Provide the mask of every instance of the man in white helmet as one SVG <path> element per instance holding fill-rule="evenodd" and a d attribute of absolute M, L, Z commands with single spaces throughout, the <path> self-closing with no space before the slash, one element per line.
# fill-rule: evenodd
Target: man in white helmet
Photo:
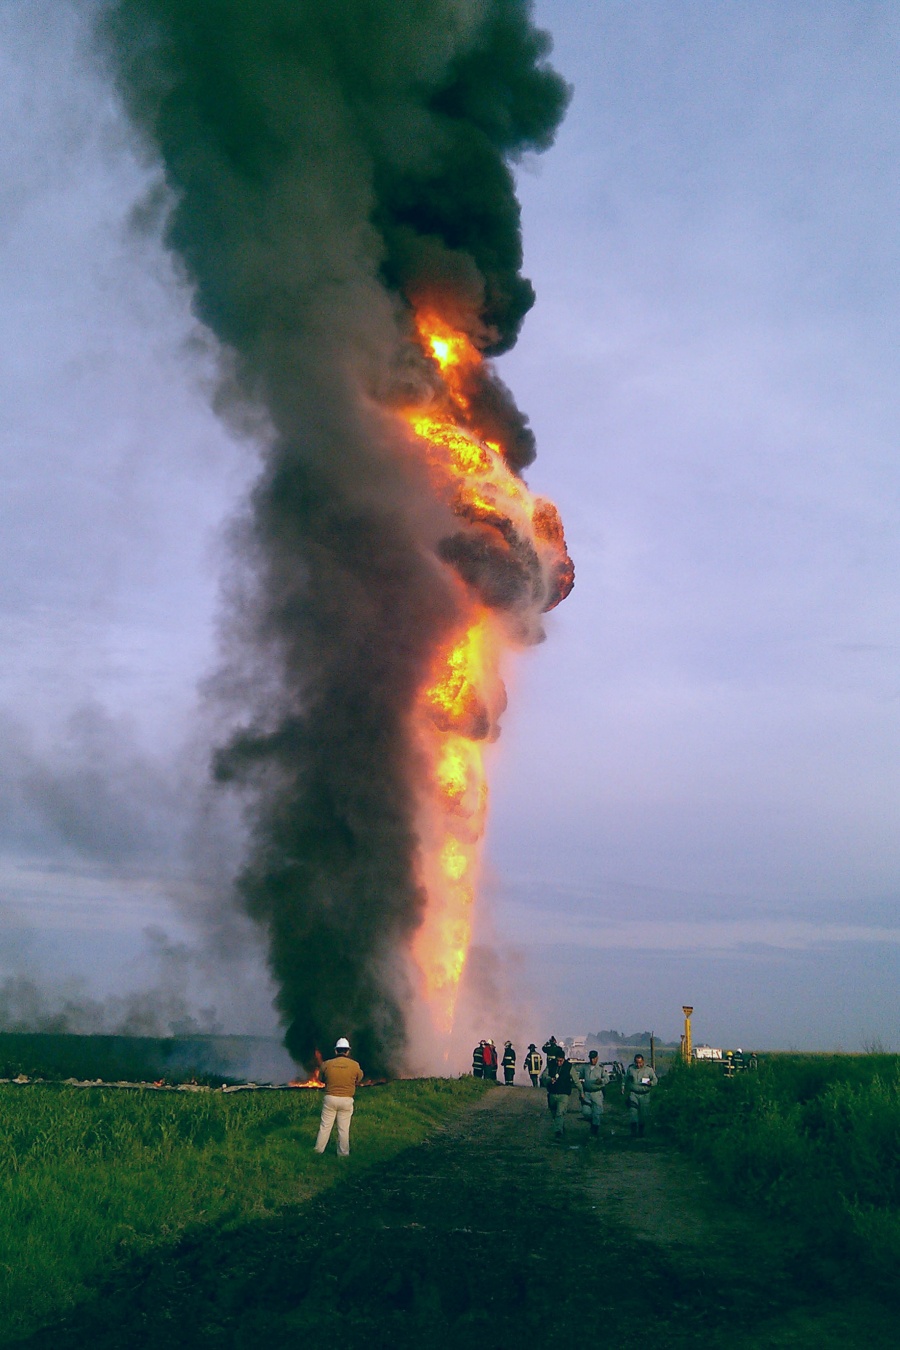
<path fill-rule="evenodd" d="M 350 1046 L 346 1038 L 340 1037 L 335 1044 L 335 1057 L 324 1062 L 319 1071 L 320 1078 L 325 1084 L 324 1100 L 315 1151 L 320 1154 L 325 1152 L 335 1120 L 338 1126 L 337 1145 L 338 1156 L 349 1156 L 350 1123 L 354 1108 L 354 1091 L 364 1081 L 361 1066 L 349 1056 Z"/>

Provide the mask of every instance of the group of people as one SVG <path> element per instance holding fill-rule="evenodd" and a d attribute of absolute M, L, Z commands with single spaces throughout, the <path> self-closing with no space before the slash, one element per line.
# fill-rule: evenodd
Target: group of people
<path fill-rule="evenodd" d="M 517 1064 L 517 1052 L 509 1039 L 505 1042 L 502 1056 L 498 1056 L 498 1051 L 493 1039 L 482 1039 L 474 1048 L 472 1058 L 472 1073 L 474 1077 L 498 1081 L 498 1068 L 503 1068 L 503 1080 L 505 1085 L 513 1085 Z M 534 1087 L 538 1086 L 543 1060 L 534 1043 L 530 1043 L 523 1060 L 523 1066 L 528 1073 Z"/>
<path fill-rule="evenodd" d="M 498 1068 L 503 1067 L 504 1083 L 509 1086 L 513 1083 L 516 1069 L 516 1052 L 510 1041 L 505 1042 L 502 1056 L 498 1055 L 497 1047 L 492 1039 L 482 1039 L 474 1049 L 472 1060 L 472 1074 L 476 1077 L 498 1082 Z"/>
<path fill-rule="evenodd" d="M 563 1138 L 566 1118 L 573 1092 L 577 1092 L 582 1114 L 589 1122 L 592 1136 L 599 1137 L 605 1087 L 611 1080 L 606 1066 L 600 1064 L 598 1050 L 590 1051 L 587 1063 L 569 1061 L 564 1047 L 552 1035 L 539 1052 L 535 1043 L 530 1043 L 522 1063 L 534 1087 L 545 1088 L 556 1137 Z M 651 1092 L 658 1082 L 655 1070 L 639 1051 L 625 1072 L 623 1091 L 626 1096 L 630 1131 L 633 1137 L 643 1137 L 649 1113 Z M 503 1067 L 505 1085 L 513 1085 L 517 1062 L 516 1052 L 511 1042 L 507 1040 L 501 1057 L 493 1040 L 483 1038 L 473 1050 L 472 1072 L 475 1077 L 498 1081 L 498 1067 Z"/>
<path fill-rule="evenodd" d="M 605 1065 L 600 1064 L 598 1051 L 590 1050 L 587 1063 L 573 1063 L 567 1059 L 565 1049 L 554 1042 L 554 1048 L 548 1050 L 547 1068 L 540 1080 L 547 1093 L 548 1108 L 553 1120 L 555 1137 L 560 1140 L 564 1137 L 566 1116 L 573 1092 L 577 1092 L 583 1116 L 589 1121 L 591 1135 L 599 1138 L 604 1102 L 604 1089 L 611 1079 Z M 630 1132 L 633 1137 L 644 1136 L 650 1107 L 650 1095 L 658 1080 L 655 1069 L 647 1063 L 639 1051 L 625 1071 L 623 1090 L 626 1097 Z"/>
<path fill-rule="evenodd" d="M 556 1138 L 562 1139 L 572 1094 L 577 1091 L 583 1116 L 589 1121 L 592 1136 L 599 1137 L 604 1100 L 603 1091 L 611 1079 L 606 1066 L 599 1063 L 598 1051 L 590 1050 L 587 1063 L 570 1061 L 563 1046 L 552 1035 L 542 1048 L 547 1061 L 544 1070 L 542 1055 L 531 1042 L 522 1062 L 534 1086 L 545 1088 Z M 334 1057 L 321 1064 L 318 1075 L 325 1088 L 318 1136 L 314 1147 L 317 1153 L 324 1153 L 336 1122 L 338 1131 L 337 1148 L 338 1156 L 348 1156 L 350 1128 L 356 1088 L 363 1082 L 362 1068 L 350 1055 L 349 1041 L 342 1037 L 336 1041 Z M 623 1088 L 627 1101 L 631 1135 L 638 1137 L 644 1135 L 650 1104 L 650 1095 L 658 1080 L 655 1071 L 638 1051 L 625 1073 Z M 513 1084 L 517 1061 L 515 1049 L 510 1041 L 505 1042 L 503 1054 L 499 1056 L 493 1039 L 480 1040 L 473 1053 L 473 1076 L 498 1081 L 498 1066 L 503 1068 L 505 1085 Z"/>

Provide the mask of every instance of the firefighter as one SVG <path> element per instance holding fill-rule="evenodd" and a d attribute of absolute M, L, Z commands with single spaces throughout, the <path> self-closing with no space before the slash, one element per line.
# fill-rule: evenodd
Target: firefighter
<path fill-rule="evenodd" d="M 555 1138 L 560 1142 L 564 1138 L 565 1120 L 571 1092 L 574 1086 L 571 1065 L 565 1058 L 565 1053 L 561 1047 L 557 1047 L 556 1055 L 551 1060 L 548 1056 L 547 1068 L 541 1080 L 547 1091 L 548 1108 L 553 1118 Z"/>
<path fill-rule="evenodd" d="M 476 1046 L 473 1051 L 472 1062 L 472 1073 L 475 1078 L 483 1078 L 485 1065 L 484 1052 L 485 1043 L 483 1039 Z"/>
<path fill-rule="evenodd" d="M 555 1036 L 551 1035 L 546 1043 L 542 1047 L 543 1053 L 546 1059 L 549 1069 L 550 1060 L 555 1057 L 557 1053 L 561 1048 Z"/>
<path fill-rule="evenodd" d="M 623 1090 L 627 1097 L 630 1132 L 633 1137 L 643 1136 L 650 1106 L 650 1094 L 659 1081 L 653 1068 L 645 1064 L 644 1056 L 638 1052 L 626 1071 Z"/>
<path fill-rule="evenodd" d="M 516 1052 L 511 1042 L 506 1040 L 501 1062 L 504 1072 L 504 1079 L 505 1085 L 512 1085 L 514 1080 L 516 1064 Z"/>
<path fill-rule="evenodd" d="M 576 1067 L 575 1072 L 580 1082 L 580 1095 L 582 1104 L 589 1111 L 590 1131 L 592 1136 L 599 1137 L 601 1120 L 603 1109 L 603 1089 L 610 1080 L 608 1070 L 599 1063 L 599 1056 L 597 1050 L 591 1050 L 587 1065 Z"/>
<path fill-rule="evenodd" d="M 491 1038 L 483 1043 L 484 1069 L 484 1077 L 489 1080 L 497 1082 L 498 1060 L 498 1056 L 495 1044 Z"/>
<path fill-rule="evenodd" d="M 530 1043 L 525 1057 L 524 1064 L 534 1087 L 539 1087 L 539 1079 L 543 1064 L 543 1059 L 541 1054 L 536 1048 L 535 1043 Z"/>

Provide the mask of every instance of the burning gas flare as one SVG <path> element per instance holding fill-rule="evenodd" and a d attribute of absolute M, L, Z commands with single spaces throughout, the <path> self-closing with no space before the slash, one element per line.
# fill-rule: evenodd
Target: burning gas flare
<path fill-rule="evenodd" d="M 508 650 L 540 639 L 539 614 L 553 607 L 570 592 L 574 576 L 556 507 L 533 495 L 508 463 L 503 444 L 478 436 L 477 402 L 468 390 L 481 373 L 483 358 L 467 334 L 457 332 L 432 311 L 418 313 L 416 324 L 421 347 L 441 372 L 439 388 L 429 407 L 409 410 L 406 416 L 428 463 L 435 492 L 466 528 L 442 541 L 441 556 L 459 577 L 465 626 L 435 658 L 429 680 L 422 686 L 414 713 L 418 736 L 429 765 L 428 790 L 420 804 L 419 879 L 427 895 L 426 914 L 413 942 L 413 953 L 436 1030 L 443 1035 L 450 1032 L 470 941 L 488 799 L 484 754 L 486 745 L 496 738 L 505 700 L 501 669 Z"/>

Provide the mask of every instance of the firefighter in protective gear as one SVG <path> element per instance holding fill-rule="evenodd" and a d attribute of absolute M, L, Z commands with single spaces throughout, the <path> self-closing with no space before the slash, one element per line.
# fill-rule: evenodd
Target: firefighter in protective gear
<path fill-rule="evenodd" d="M 603 1089 L 610 1080 L 608 1070 L 599 1063 L 599 1056 L 597 1050 L 591 1050 L 589 1054 L 588 1064 L 575 1068 L 580 1083 L 581 1101 L 583 1106 L 589 1110 L 591 1136 L 598 1137 L 600 1132 L 600 1125 L 603 1109 Z"/>
<path fill-rule="evenodd" d="M 505 1085 L 512 1085 L 514 1080 L 516 1063 L 516 1052 L 510 1041 L 506 1041 L 501 1061 L 504 1072 L 504 1079 Z"/>
<path fill-rule="evenodd" d="M 637 1053 L 626 1071 L 623 1089 L 627 1099 L 630 1131 L 633 1137 L 643 1136 L 649 1113 L 651 1091 L 659 1083 L 654 1069 L 646 1064 L 642 1054 Z"/>
<path fill-rule="evenodd" d="M 534 1087 L 538 1087 L 543 1061 L 542 1055 L 536 1048 L 535 1043 L 530 1043 L 524 1061 L 524 1065 Z"/>
<path fill-rule="evenodd" d="M 484 1056 L 484 1049 L 485 1043 L 482 1039 L 476 1046 L 473 1051 L 472 1064 L 472 1073 L 475 1078 L 483 1078 L 485 1065 Z"/>
<path fill-rule="evenodd" d="M 498 1069 L 498 1055 L 493 1039 L 489 1039 L 483 1043 L 484 1073 L 484 1078 L 496 1082 Z"/>

